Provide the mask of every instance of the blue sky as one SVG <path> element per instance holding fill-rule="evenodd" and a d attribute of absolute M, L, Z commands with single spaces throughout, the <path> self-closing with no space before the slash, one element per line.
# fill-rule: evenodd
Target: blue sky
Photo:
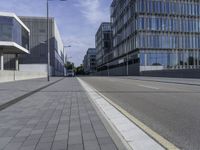
<path fill-rule="evenodd" d="M 63 2 L 58 0 L 54 0 L 49 3 L 50 9 L 50 16 L 55 17 L 62 38 L 65 45 L 72 45 L 72 47 L 67 50 L 68 57 L 72 57 L 70 60 L 74 62 L 77 65 L 81 64 L 84 56 L 88 47 L 95 47 L 95 34 L 101 22 L 110 20 L 110 5 L 113 0 L 70 0 Z M 0 0 L 0 11 L 13 12 L 19 16 L 46 16 L 46 0 Z"/>

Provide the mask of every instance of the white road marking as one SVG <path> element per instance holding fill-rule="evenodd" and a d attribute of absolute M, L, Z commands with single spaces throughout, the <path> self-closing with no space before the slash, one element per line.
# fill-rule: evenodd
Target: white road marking
<path fill-rule="evenodd" d="M 78 79 L 79 81 L 83 87 L 87 92 L 90 97 L 94 102 L 97 106 L 105 115 L 104 115 L 117 130 L 121 136 L 125 139 L 126 143 L 134 150 L 164 150 L 164 148 L 158 143 L 154 140 L 136 125 L 131 121 L 123 114 L 112 105 L 103 97 L 98 94 L 95 89 L 79 78 Z"/>
<path fill-rule="evenodd" d="M 147 88 L 159 90 L 161 88 L 151 86 L 145 85 L 138 85 L 138 86 Z"/>

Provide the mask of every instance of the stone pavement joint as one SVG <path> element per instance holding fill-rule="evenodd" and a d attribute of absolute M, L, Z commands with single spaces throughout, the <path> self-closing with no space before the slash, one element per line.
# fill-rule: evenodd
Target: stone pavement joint
<path fill-rule="evenodd" d="M 13 148 L 16 150 L 105 150 L 117 150 L 116 146 L 100 119 L 97 113 L 90 102 L 85 92 L 76 78 L 67 78 L 42 90 L 7 108 L 1 111 L 0 112 L 0 150 L 13 150 Z"/>
<path fill-rule="evenodd" d="M 60 77 L 54 77 L 56 78 L 51 78 L 50 83 L 49 81 L 48 83 L 46 78 L 33 79 L 29 80 L 16 81 L 10 82 L 0 83 L 0 106 L 5 105 L 10 102 L 20 97 L 21 97 L 21 99 L 25 97 L 22 97 L 28 93 L 32 92 L 41 88 L 42 87 L 46 86 L 61 79 Z"/>

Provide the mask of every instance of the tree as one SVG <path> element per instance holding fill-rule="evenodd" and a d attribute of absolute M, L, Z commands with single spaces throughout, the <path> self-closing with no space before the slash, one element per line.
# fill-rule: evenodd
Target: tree
<path fill-rule="evenodd" d="M 65 68 L 68 70 L 74 70 L 75 68 L 74 63 L 68 61 L 65 65 Z"/>
<path fill-rule="evenodd" d="M 84 69 L 82 63 L 80 66 L 76 67 L 75 71 L 76 75 L 84 75 L 85 74 Z"/>

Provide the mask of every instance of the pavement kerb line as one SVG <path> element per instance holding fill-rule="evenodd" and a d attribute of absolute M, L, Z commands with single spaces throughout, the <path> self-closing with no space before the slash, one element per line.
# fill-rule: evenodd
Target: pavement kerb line
<path fill-rule="evenodd" d="M 143 123 L 136 118 L 125 110 L 118 105 L 102 94 L 96 89 L 92 86 L 90 85 L 91 88 L 98 94 L 102 97 L 114 107 L 124 115 L 131 121 L 136 125 L 148 135 L 162 146 L 166 149 L 169 150 L 180 150 L 180 149 L 163 137 L 148 127 Z"/>
<path fill-rule="evenodd" d="M 0 106 L 0 111 L 1 111 L 17 103 L 30 96 L 48 87 L 59 82 L 65 78 L 62 78 L 60 79 L 48 84 L 34 90 L 27 93 L 23 95 L 13 99 L 1 105 Z"/>
<path fill-rule="evenodd" d="M 200 86 L 200 84 L 186 83 L 182 82 L 178 82 L 174 81 L 176 82 L 170 81 L 161 81 L 157 80 L 145 79 L 139 79 L 125 78 L 120 78 L 122 79 L 126 79 L 127 81 L 127 79 L 139 81 L 148 81 L 153 82 L 166 83 L 178 84 L 183 85 L 187 85 L 191 86 L 189 85 L 194 86 Z"/>
<path fill-rule="evenodd" d="M 100 107 L 95 103 L 93 99 L 89 94 L 89 92 L 95 92 L 96 94 L 96 91 L 92 90 L 94 91 L 88 91 L 83 84 L 83 83 L 86 84 L 84 81 L 79 78 L 77 78 L 79 82 L 86 91 L 86 93 L 90 102 L 91 102 L 94 108 L 99 116 L 105 127 L 108 132 L 112 138 L 114 142 L 119 150 L 133 150 L 121 135 L 115 127 L 110 121 L 107 117 L 106 115 Z"/>
<path fill-rule="evenodd" d="M 133 116 L 131 115 L 126 111 L 118 105 L 117 104 L 113 102 L 102 94 L 100 92 L 96 91 L 97 93 L 105 99 L 113 106 L 123 114 L 130 120 L 134 123 L 141 129 L 157 142 L 162 146 L 168 150 L 179 150 L 179 148 L 178 148 L 173 144 L 164 138 L 154 131 L 148 127 L 143 123 Z"/>

